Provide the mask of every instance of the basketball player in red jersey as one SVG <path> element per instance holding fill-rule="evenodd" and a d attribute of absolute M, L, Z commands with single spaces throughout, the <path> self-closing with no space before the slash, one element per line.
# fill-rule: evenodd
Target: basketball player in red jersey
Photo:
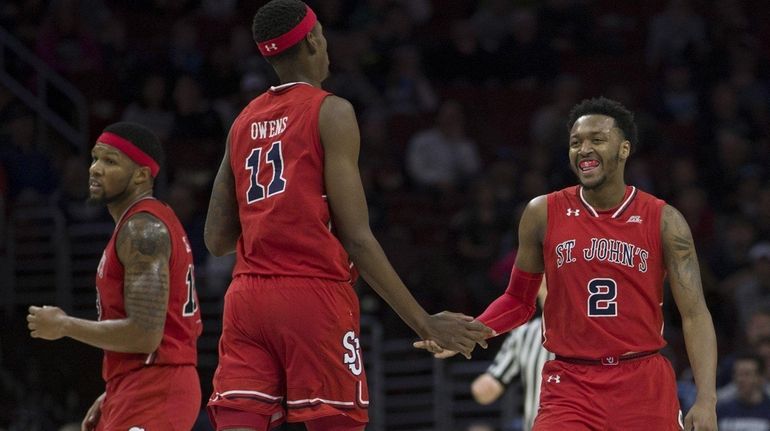
<path fill-rule="evenodd" d="M 52 340 L 67 337 L 104 349 L 103 374 L 107 390 L 93 403 L 82 424 L 82 430 L 160 430 L 189 431 L 197 418 L 201 400 L 200 384 L 196 369 L 197 357 L 196 342 L 202 328 L 194 282 L 192 251 L 183 227 L 170 207 L 153 197 L 153 186 L 162 162 L 162 149 L 158 140 L 149 130 L 137 124 L 120 122 L 107 126 L 91 152 L 89 201 L 106 204 L 117 225 L 98 265 L 96 277 L 98 322 L 71 317 L 55 306 L 30 307 L 27 318 L 32 337 Z"/>
<path fill-rule="evenodd" d="M 468 316 L 450 313 L 429 316 L 410 294 L 389 263 L 368 225 L 367 208 L 358 170 L 359 132 L 351 103 L 322 90 L 321 83 L 327 77 L 329 63 L 323 30 L 312 9 L 299 0 L 272 0 L 255 14 L 253 29 L 258 48 L 274 68 L 282 83 L 253 100 L 235 120 L 228 136 L 225 155 L 215 180 L 205 227 L 206 245 L 215 256 L 235 252 L 237 256 L 232 282 L 225 297 L 222 335 L 209 412 L 217 430 L 267 430 L 283 421 L 304 422 L 308 430 L 363 430 L 367 421 L 368 395 L 359 342 L 359 304 L 352 285 L 356 268 L 369 283 L 421 337 L 435 339 L 443 346 L 469 355 L 476 343 L 482 344 L 491 331 Z"/>
<path fill-rule="evenodd" d="M 585 100 L 573 108 L 570 118 L 569 160 L 580 184 L 531 200 L 523 214 L 519 230 L 519 249 L 508 289 L 477 318 L 500 334 L 526 321 L 534 309 L 535 296 L 544 270 L 549 284 L 543 312 L 543 339 L 545 348 L 557 356 L 543 368 L 540 406 L 533 431 L 579 430 L 716 430 L 715 393 L 716 341 L 713 324 L 702 293 L 699 266 L 690 230 L 682 215 L 669 204 L 624 183 L 624 169 L 637 133 L 632 113 L 615 101 L 600 98 Z M 664 346 L 662 305 L 663 283 L 666 273 L 682 320 L 685 340 L 697 387 L 697 401 L 682 422 L 673 369 L 659 351 Z M 429 342 L 419 342 L 414 345 L 447 356 Z"/>

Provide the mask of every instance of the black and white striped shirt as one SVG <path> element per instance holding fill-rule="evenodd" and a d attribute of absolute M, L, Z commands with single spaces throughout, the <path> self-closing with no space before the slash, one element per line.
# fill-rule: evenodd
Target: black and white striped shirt
<path fill-rule="evenodd" d="M 531 430 L 538 409 L 541 383 L 541 371 L 546 361 L 554 358 L 554 355 L 547 351 L 542 345 L 542 332 L 541 327 L 542 319 L 538 317 L 512 331 L 504 342 L 494 360 L 486 371 L 503 384 L 507 386 L 515 376 L 520 375 L 524 390 L 524 431 Z"/>

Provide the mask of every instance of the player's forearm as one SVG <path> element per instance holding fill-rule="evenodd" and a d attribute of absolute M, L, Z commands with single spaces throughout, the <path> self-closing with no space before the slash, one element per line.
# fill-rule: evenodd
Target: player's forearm
<path fill-rule="evenodd" d="M 219 230 L 219 232 L 208 230 L 205 231 L 204 237 L 204 241 L 208 251 L 213 255 L 217 257 L 235 253 L 238 239 L 240 235 L 240 230 L 231 229 L 226 231 Z"/>
<path fill-rule="evenodd" d="M 221 256 L 235 252 L 237 241 L 241 234 L 241 227 L 239 217 L 238 207 L 233 176 L 229 166 L 229 157 L 227 153 L 221 164 L 213 185 L 204 228 L 204 241 L 208 250 L 215 256 Z"/>
<path fill-rule="evenodd" d="M 373 236 L 369 235 L 355 240 L 345 241 L 345 248 L 364 279 L 390 306 L 400 317 L 408 325 L 421 337 L 426 337 L 425 329 L 425 323 L 429 315 L 415 299 L 401 280 L 389 262 L 382 248 Z"/>
<path fill-rule="evenodd" d="M 716 391 L 715 387 L 717 356 L 717 344 L 712 319 L 710 314 L 707 310 L 699 314 L 692 316 L 682 316 L 683 329 L 688 355 L 697 389 L 697 400 L 711 404 L 716 404 Z"/>
<path fill-rule="evenodd" d="M 68 316 L 63 319 L 62 326 L 63 335 L 98 348 L 111 351 L 125 353 L 151 353 L 156 350 L 163 334 L 152 333 L 140 328 L 128 319 L 121 319 L 97 321 L 86 320 Z"/>
<path fill-rule="evenodd" d="M 228 210 L 221 207 L 214 207 L 210 205 L 207 216 L 204 229 L 204 241 L 207 248 L 214 256 L 223 256 L 235 252 L 238 240 L 241 234 L 241 229 L 238 216 L 237 211 Z"/>

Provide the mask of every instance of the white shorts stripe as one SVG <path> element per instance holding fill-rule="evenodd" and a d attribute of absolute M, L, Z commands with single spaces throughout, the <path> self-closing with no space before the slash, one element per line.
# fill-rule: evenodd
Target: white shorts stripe
<path fill-rule="evenodd" d="M 330 400 L 319 398 L 313 398 L 311 399 L 287 400 L 287 405 L 302 405 L 307 404 L 312 405 L 320 403 L 340 406 L 351 407 L 355 407 L 355 402 L 351 401 L 350 402 L 346 401 Z M 358 381 L 357 386 L 357 396 L 359 405 L 365 407 L 369 405 L 369 401 L 363 399 L 363 382 Z"/>
<path fill-rule="evenodd" d="M 235 395 L 248 395 L 260 397 L 269 399 L 275 401 L 279 401 L 284 397 L 280 396 L 275 396 L 263 393 L 258 391 L 242 390 L 231 390 L 224 392 L 220 393 L 216 393 L 215 398 L 224 397 Z"/>

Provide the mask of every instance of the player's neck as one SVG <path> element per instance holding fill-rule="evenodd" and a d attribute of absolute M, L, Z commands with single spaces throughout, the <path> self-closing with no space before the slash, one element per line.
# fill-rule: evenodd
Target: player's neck
<path fill-rule="evenodd" d="M 303 82 L 311 85 L 315 87 L 321 88 L 321 81 L 323 80 L 313 76 L 314 74 L 309 72 L 305 67 L 290 67 L 287 65 L 274 65 L 275 70 L 279 78 L 281 84 L 284 84 L 296 82 Z"/>
<path fill-rule="evenodd" d="M 618 206 L 624 199 L 626 191 L 626 185 L 623 181 L 615 182 L 609 182 L 609 181 L 595 188 L 591 189 L 583 188 L 583 195 L 587 202 L 594 208 L 599 211 L 612 209 Z"/>
<path fill-rule="evenodd" d="M 125 198 L 107 205 L 108 211 L 116 223 L 118 223 L 126 211 L 130 208 L 138 201 L 153 196 L 153 189 L 146 189 L 144 190 L 136 190 L 132 193 L 126 196 Z"/>

